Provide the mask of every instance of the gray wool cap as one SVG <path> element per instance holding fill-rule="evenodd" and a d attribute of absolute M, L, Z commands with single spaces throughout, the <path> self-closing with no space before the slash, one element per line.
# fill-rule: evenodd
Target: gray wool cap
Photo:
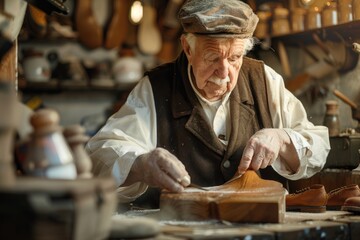
<path fill-rule="evenodd" d="M 247 38 L 252 37 L 258 22 L 258 18 L 249 5 L 239 0 L 187 0 L 181 8 L 178 16 L 185 32 L 190 33 L 207 35 L 215 37 L 226 37 Z"/>

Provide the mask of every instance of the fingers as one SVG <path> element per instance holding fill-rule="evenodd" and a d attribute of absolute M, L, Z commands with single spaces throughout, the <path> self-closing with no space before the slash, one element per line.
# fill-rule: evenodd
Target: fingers
<path fill-rule="evenodd" d="M 253 135 L 248 142 L 244 150 L 238 169 L 238 173 L 244 173 L 248 169 L 258 170 L 261 168 L 265 168 L 273 163 L 277 157 L 280 148 L 279 141 L 272 135 L 265 131 L 261 131 Z"/>
<path fill-rule="evenodd" d="M 150 153 L 144 162 L 144 182 L 152 186 L 161 188 L 166 189 L 170 191 L 177 192 L 183 191 L 185 187 L 190 184 L 190 177 L 181 161 L 172 154 L 166 150 L 161 148 L 157 148 Z"/>
<path fill-rule="evenodd" d="M 163 173 L 162 175 L 158 177 L 158 187 L 162 189 L 166 189 L 172 192 L 180 192 L 184 190 L 184 188 L 180 183 L 176 181 L 171 177 L 164 172 Z"/>
<path fill-rule="evenodd" d="M 180 183 L 184 186 L 186 187 L 186 186 L 190 185 L 191 182 L 190 177 L 190 176 L 186 176 L 182 178 Z"/>
<path fill-rule="evenodd" d="M 262 147 L 256 154 L 255 153 L 251 164 L 251 168 L 254 170 L 257 170 L 266 168 L 272 162 L 274 157 L 274 153 L 270 150 L 266 148 Z"/>
<path fill-rule="evenodd" d="M 251 146 L 246 146 L 246 148 L 244 150 L 243 155 L 238 168 L 238 172 L 241 174 L 243 174 L 248 168 L 249 170 L 250 165 L 251 165 L 254 154 L 254 148 Z"/>
<path fill-rule="evenodd" d="M 183 165 L 181 161 L 177 159 L 174 155 L 168 152 L 165 152 L 163 157 L 159 158 L 159 165 L 162 170 L 174 180 L 178 183 L 179 183 L 183 186 L 186 186 L 190 184 L 190 177 L 187 172 L 184 165 Z"/>

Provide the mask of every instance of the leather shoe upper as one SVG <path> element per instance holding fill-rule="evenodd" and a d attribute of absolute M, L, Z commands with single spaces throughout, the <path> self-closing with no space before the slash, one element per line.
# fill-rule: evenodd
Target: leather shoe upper
<path fill-rule="evenodd" d="M 219 186 L 211 187 L 208 189 L 215 190 L 252 190 L 261 191 L 265 190 L 274 191 L 279 190 L 283 191 L 283 185 L 279 182 L 271 180 L 266 180 L 261 178 L 255 171 L 251 170 L 247 170 L 241 177 L 231 180 L 224 184 Z"/>

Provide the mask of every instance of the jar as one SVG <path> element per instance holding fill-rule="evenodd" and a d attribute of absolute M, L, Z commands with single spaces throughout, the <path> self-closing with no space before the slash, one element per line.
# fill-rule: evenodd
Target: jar
<path fill-rule="evenodd" d="M 337 2 L 335 1 L 327 1 L 325 6 L 324 7 L 321 15 L 322 17 L 322 26 L 326 27 L 327 26 L 337 25 L 338 21 L 337 6 Z"/>
<path fill-rule="evenodd" d="M 135 54 L 131 46 L 124 44 L 119 53 L 119 59 L 115 60 L 112 66 L 112 72 L 113 78 L 116 84 L 118 89 L 127 90 L 133 88 L 136 84 L 141 78 L 143 74 L 143 64 L 139 58 L 135 56 Z"/>
<path fill-rule="evenodd" d="M 274 9 L 274 15 L 272 23 L 272 27 L 271 31 L 273 36 L 283 35 L 289 33 L 290 31 L 290 26 L 288 18 L 289 14 L 289 13 L 288 9 L 279 7 Z"/>
<path fill-rule="evenodd" d="M 308 30 L 312 29 L 321 28 L 322 24 L 321 23 L 321 15 L 320 10 L 318 7 L 314 7 L 309 9 L 306 15 L 306 29 Z"/>
<path fill-rule="evenodd" d="M 352 9 L 352 0 L 342 0 L 338 1 L 338 20 L 339 24 L 348 22 L 353 20 Z"/>
<path fill-rule="evenodd" d="M 304 31 L 305 29 L 305 18 L 306 10 L 302 8 L 296 8 L 292 10 L 291 21 L 291 26 L 292 32 L 297 32 Z"/>
<path fill-rule="evenodd" d="M 68 126 L 64 129 L 63 134 L 73 154 L 74 160 L 75 165 L 77 170 L 78 178 L 91 178 L 92 176 L 91 170 L 92 168 L 92 163 L 89 156 L 85 150 L 84 148 L 84 144 L 89 140 L 89 138 L 85 133 L 85 128 L 78 124 Z"/>
<path fill-rule="evenodd" d="M 23 164 L 23 168 L 26 175 L 56 179 L 75 179 L 77 175 L 76 167 L 74 163 L 74 159 L 70 149 L 63 136 L 61 127 L 59 125 L 59 117 L 58 113 L 50 109 L 40 109 L 33 114 L 30 119 L 30 123 L 34 129 L 28 144 L 28 150 L 25 162 Z"/>
<path fill-rule="evenodd" d="M 360 0 L 353 0 L 352 3 L 353 16 L 353 20 L 360 20 Z"/>
<path fill-rule="evenodd" d="M 47 82 L 50 80 L 51 76 L 51 67 L 49 62 L 45 56 L 40 52 L 31 49 L 29 50 L 25 50 L 23 54 L 24 54 L 23 66 L 25 79 L 30 82 Z"/>
<path fill-rule="evenodd" d="M 331 137 L 338 136 L 340 133 L 340 128 L 338 102 L 334 100 L 330 100 L 326 102 L 326 111 L 323 124 L 324 126 L 328 127 L 329 135 Z"/>
<path fill-rule="evenodd" d="M 260 39 L 264 39 L 267 37 L 269 37 L 269 22 L 271 15 L 272 14 L 268 11 L 260 11 L 256 13 L 259 19 L 259 21 L 254 33 L 254 37 L 255 36 Z"/>

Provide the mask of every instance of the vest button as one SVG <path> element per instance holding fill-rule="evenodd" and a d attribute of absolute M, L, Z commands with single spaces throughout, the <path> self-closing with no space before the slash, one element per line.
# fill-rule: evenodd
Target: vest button
<path fill-rule="evenodd" d="M 230 162 L 231 161 L 227 160 L 223 163 L 223 167 L 225 168 L 229 168 L 230 166 Z"/>

